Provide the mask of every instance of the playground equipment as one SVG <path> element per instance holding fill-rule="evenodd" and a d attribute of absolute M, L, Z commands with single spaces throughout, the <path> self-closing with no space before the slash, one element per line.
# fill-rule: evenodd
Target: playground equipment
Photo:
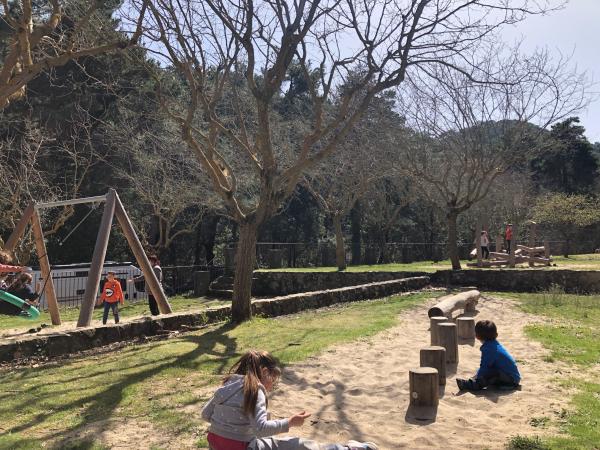
<path fill-rule="evenodd" d="M 480 239 L 477 235 L 476 244 L 477 262 L 466 264 L 470 267 L 484 267 L 488 268 L 504 266 L 513 267 L 517 264 L 522 264 L 527 263 L 531 268 L 538 264 L 549 266 L 553 260 L 550 254 L 550 249 L 549 242 L 545 240 L 543 246 L 535 247 L 537 227 L 536 222 L 530 221 L 529 224 L 530 229 L 528 246 L 520 245 L 515 245 L 511 246 L 510 254 L 499 251 L 501 238 L 496 240 L 496 252 L 489 252 L 490 260 L 483 260 L 480 248 Z M 516 243 L 516 230 L 513 229 L 512 241 Z M 477 226 L 477 234 L 480 234 L 481 226 L 480 221 Z"/>
<path fill-rule="evenodd" d="M 164 314 L 172 312 L 168 301 L 147 257 L 121 201 L 115 189 L 110 189 L 106 195 L 45 203 L 32 203 L 28 206 L 13 232 L 6 242 L 5 247 L 8 251 L 13 251 L 26 230 L 27 225 L 31 222 L 37 254 L 42 275 L 45 281 L 44 292 L 53 325 L 60 325 L 61 320 L 42 229 L 39 210 L 45 208 L 55 207 L 79 204 L 95 204 L 104 203 L 104 209 L 96 241 L 79 316 L 77 327 L 83 327 L 91 325 L 93 312 L 108 244 L 112 223 L 115 216 L 145 278 L 151 293 L 156 299 L 160 312 Z"/>
<path fill-rule="evenodd" d="M 39 310 L 25 301 L 15 296 L 4 291 L 0 291 L 0 300 L 5 301 L 14 305 L 21 309 L 29 315 L 21 316 L 28 319 L 37 319 L 40 315 Z"/>
<path fill-rule="evenodd" d="M 476 290 L 470 290 L 468 291 L 441 297 L 439 302 L 428 310 L 428 315 L 430 318 L 443 316 L 449 318 L 451 318 L 454 311 L 462 309 L 466 312 L 474 312 L 480 296 L 480 292 Z"/>

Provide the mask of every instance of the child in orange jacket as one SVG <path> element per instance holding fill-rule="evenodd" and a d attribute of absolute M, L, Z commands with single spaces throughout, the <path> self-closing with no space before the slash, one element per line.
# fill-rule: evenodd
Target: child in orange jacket
<path fill-rule="evenodd" d="M 107 322 L 109 310 L 112 310 L 115 319 L 115 323 L 119 323 L 119 315 L 118 304 L 124 304 L 124 297 L 120 281 L 115 278 L 115 272 L 109 271 L 107 274 L 107 280 L 104 285 L 102 293 L 97 304 L 104 302 L 103 321 L 104 326 Z"/>

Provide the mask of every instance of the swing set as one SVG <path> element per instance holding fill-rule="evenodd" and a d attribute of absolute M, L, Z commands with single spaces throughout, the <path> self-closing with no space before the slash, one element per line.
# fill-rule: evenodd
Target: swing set
<path fill-rule="evenodd" d="M 113 218 L 116 218 L 143 274 L 151 294 L 155 297 L 159 310 L 164 315 L 172 312 L 171 307 L 157 278 L 121 201 L 115 189 L 109 189 L 107 195 L 43 203 L 33 203 L 29 204 L 5 245 L 6 250 L 13 252 L 30 222 L 41 272 L 44 281 L 44 292 L 53 325 L 60 325 L 61 321 L 59 308 L 51 273 L 51 268 L 45 245 L 39 212 L 41 209 L 79 204 L 88 204 L 97 205 L 104 202 L 104 208 L 92 258 L 78 320 L 77 327 L 86 327 L 91 325 L 94 307 L 106 254 Z M 61 242 L 61 246 L 74 231 L 73 229 Z M 75 228 L 75 229 L 89 216 L 90 212 Z"/>

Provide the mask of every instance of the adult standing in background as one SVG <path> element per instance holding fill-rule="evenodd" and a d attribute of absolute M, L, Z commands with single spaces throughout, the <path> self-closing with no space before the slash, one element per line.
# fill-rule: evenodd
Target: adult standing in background
<path fill-rule="evenodd" d="M 482 254 L 482 258 L 485 259 L 489 259 L 489 237 L 487 233 L 487 231 L 481 231 L 481 242 L 480 242 Z"/>
<path fill-rule="evenodd" d="M 159 315 L 160 313 L 155 297 L 153 296 L 148 283 L 144 278 L 143 274 L 137 277 L 136 277 L 128 281 L 132 281 L 135 283 L 141 281 L 145 281 L 145 290 L 148 294 L 148 301 L 151 315 Z M 153 254 L 148 256 L 148 260 L 152 266 L 157 279 L 162 286 L 163 274 L 159 258 Z"/>
<path fill-rule="evenodd" d="M 507 253 L 510 254 L 511 252 L 511 244 L 513 232 L 511 223 L 509 223 L 506 228 L 505 233 L 505 237 L 507 244 Z"/>

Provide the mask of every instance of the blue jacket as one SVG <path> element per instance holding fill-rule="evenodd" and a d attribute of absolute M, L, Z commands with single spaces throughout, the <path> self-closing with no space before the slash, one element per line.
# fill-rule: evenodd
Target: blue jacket
<path fill-rule="evenodd" d="M 481 352 L 481 364 L 476 376 L 477 378 L 493 376 L 496 372 L 501 372 L 510 376 L 516 383 L 520 383 L 521 377 L 514 359 L 502 345 L 495 339 L 493 340 L 485 341 L 480 348 Z"/>

